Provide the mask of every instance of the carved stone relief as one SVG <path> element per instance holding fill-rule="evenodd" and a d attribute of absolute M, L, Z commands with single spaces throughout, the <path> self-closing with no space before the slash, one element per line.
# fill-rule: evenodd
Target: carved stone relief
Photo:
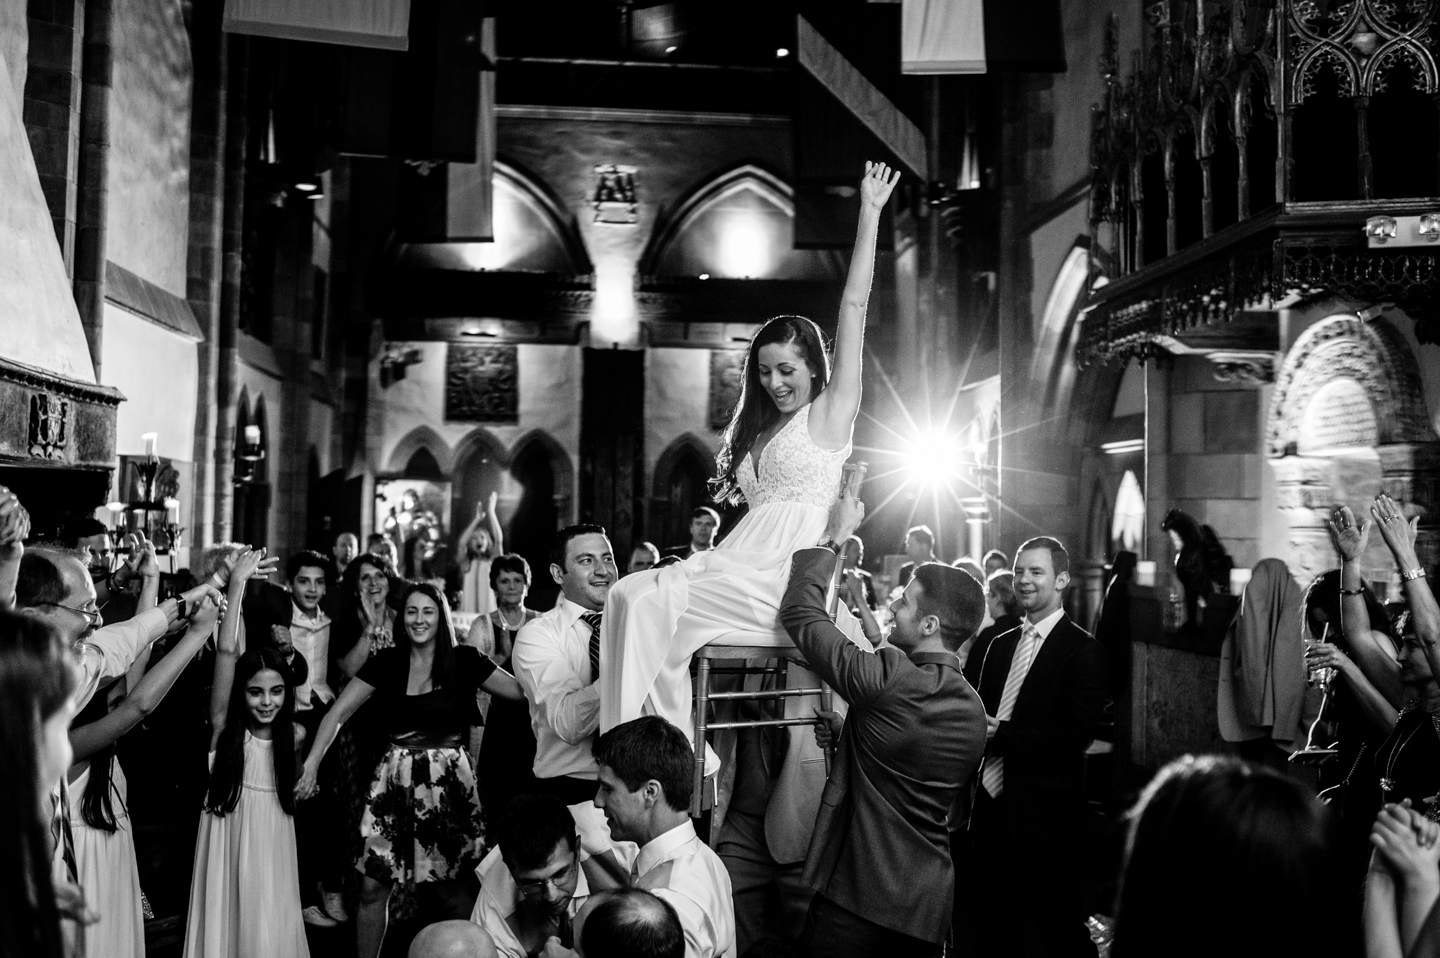
<path fill-rule="evenodd" d="M 445 417 L 446 421 L 518 424 L 518 352 L 516 346 L 450 344 L 447 351 L 445 402 Z"/>

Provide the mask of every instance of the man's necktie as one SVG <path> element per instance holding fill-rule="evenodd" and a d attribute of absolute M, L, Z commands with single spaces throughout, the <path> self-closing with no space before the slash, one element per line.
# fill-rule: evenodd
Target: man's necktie
<path fill-rule="evenodd" d="M 1002 722 L 1010 719 L 1019 692 L 1038 652 L 1042 638 L 1033 624 L 1026 622 L 1023 627 L 1002 694 L 1000 705 L 995 717 Z M 982 774 L 982 785 L 992 797 L 998 798 L 1003 790 L 1003 757 L 986 757 Z"/>
<path fill-rule="evenodd" d="M 581 619 L 589 625 L 591 631 L 589 640 L 588 651 L 592 674 L 592 683 L 598 680 L 600 669 L 600 636 L 602 612 L 586 612 L 581 615 Z"/>
<path fill-rule="evenodd" d="M 73 885 L 79 885 L 77 861 L 73 840 L 73 833 L 70 818 L 70 802 L 68 792 L 68 783 L 62 780 L 57 791 L 51 793 L 53 802 L 51 826 L 52 838 L 56 848 L 60 850 L 69 883 Z"/>

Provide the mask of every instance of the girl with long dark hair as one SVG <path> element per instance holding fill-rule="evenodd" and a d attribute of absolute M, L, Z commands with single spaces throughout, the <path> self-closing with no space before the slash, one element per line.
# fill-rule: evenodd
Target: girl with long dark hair
<path fill-rule="evenodd" d="M 141 893 L 135 849 L 128 809 L 128 788 L 123 770 L 115 757 L 115 742 L 154 710 L 213 633 L 221 607 L 209 596 L 201 601 L 180 641 L 111 709 L 105 695 L 94 696 L 68 733 L 75 758 L 69 772 L 72 828 L 78 873 L 88 904 L 99 914 L 99 921 L 87 931 L 87 948 L 91 954 L 117 958 L 143 958 L 145 951 Z"/>
<path fill-rule="evenodd" d="M 750 510 L 715 549 L 690 555 L 684 562 L 627 576 L 610 587 L 603 616 L 600 672 L 600 728 L 610 728 L 650 710 L 682 728 L 691 727 L 690 660 L 697 649 L 710 644 L 784 647 L 791 644 L 777 618 L 795 550 L 818 545 L 837 495 L 861 398 L 864 330 L 880 216 L 900 176 L 881 163 L 868 163 L 861 184 L 857 237 L 837 321 L 833 365 L 817 324 L 799 316 L 780 316 L 769 321 L 753 336 L 745 357 L 740 399 L 722 438 L 712 490 L 717 502 L 747 502 Z M 859 640 L 861 629 L 846 609 L 842 622 Z"/>
<path fill-rule="evenodd" d="M 59 889 L 66 904 L 57 904 L 57 890 L 52 877 L 52 795 L 72 758 L 67 732 L 76 711 L 74 697 L 79 678 L 77 664 L 53 630 L 37 619 L 0 610 L 0 757 L 0 870 L 0 958 L 61 958 L 68 953 L 60 920 L 80 918 L 85 906 L 78 888 Z"/>
<path fill-rule="evenodd" d="M 197 840 L 184 958 L 228 958 L 233 955 L 282 955 L 309 958 L 300 900 L 294 821 L 297 738 L 301 733 L 293 721 L 295 679 L 281 654 L 265 645 L 241 653 L 240 610 L 245 587 L 265 553 L 246 550 L 236 559 L 229 582 L 228 608 L 219 633 L 211 705 L 211 771 Z"/>
<path fill-rule="evenodd" d="M 408 583 L 401 595 L 401 627 L 395 632 L 395 647 L 376 653 L 350 682 L 320 724 L 295 792 L 302 800 L 315 794 L 320 764 L 344 723 L 373 696 L 391 745 L 375 771 L 360 829 L 365 848 L 357 867 L 362 873 L 362 896 L 357 921 L 357 953 L 362 958 L 378 956 L 387 926 L 389 897 L 396 882 L 426 892 L 442 918 L 468 918 L 474 897 L 465 886 L 484 853 L 484 821 L 474 773 L 465 745 L 469 727 L 480 723 L 476 695 L 480 690 L 515 701 L 524 697 L 517 681 L 469 645 L 457 646 L 448 604 L 442 593 L 429 583 Z"/>

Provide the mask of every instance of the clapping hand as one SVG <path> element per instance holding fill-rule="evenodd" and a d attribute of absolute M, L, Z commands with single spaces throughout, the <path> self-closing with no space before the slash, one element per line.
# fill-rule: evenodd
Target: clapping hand
<path fill-rule="evenodd" d="M 149 579 L 158 578 L 161 573 L 157 558 L 155 544 L 147 537 L 143 531 L 136 531 L 136 546 L 126 561 L 133 573 L 137 572 L 143 578 Z"/>
<path fill-rule="evenodd" d="M 884 208 L 900 178 L 899 170 L 892 170 L 887 164 L 867 161 L 865 174 L 861 181 L 862 208 L 871 208 L 878 211 Z"/>
<path fill-rule="evenodd" d="M 196 631 L 211 632 L 223 611 L 226 605 L 225 600 L 216 593 L 207 592 L 198 601 L 193 612 L 190 617 L 189 628 Z"/>
<path fill-rule="evenodd" d="M 254 550 L 247 547 L 236 556 L 230 571 L 230 582 L 232 586 L 238 583 L 246 582 L 260 571 L 265 560 L 267 550 L 263 548 Z"/>
<path fill-rule="evenodd" d="M 1351 509 L 1344 505 L 1333 508 L 1328 524 L 1334 545 L 1337 551 L 1346 562 L 1353 562 L 1363 553 L 1372 524 L 1366 520 L 1357 521 Z"/>
<path fill-rule="evenodd" d="M 1399 559 L 1410 560 L 1414 558 L 1413 544 L 1418 530 L 1419 516 L 1407 522 L 1400 507 L 1387 495 L 1383 493 L 1376 497 L 1371 513 L 1382 537 L 1392 552 Z"/>
<path fill-rule="evenodd" d="M 1387 804 L 1382 808 L 1372 829 L 1370 841 L 1376 852 L 1376 857 L 1391 869 L 1396 878 L 1407 883 L 1440 882 L 1440 827 L 1409 807 L 1411 803 L 1407 800 L 1400 804 Z"/>

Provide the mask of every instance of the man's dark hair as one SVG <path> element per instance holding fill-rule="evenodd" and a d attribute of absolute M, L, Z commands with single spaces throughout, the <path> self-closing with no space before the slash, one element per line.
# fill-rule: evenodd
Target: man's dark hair
<path fill-rule="evenodd" d="M 21 560 L 16 586 L 16 603 L 18 608 L 28 608 L 42 605 L 63 603 L 68 593 L 68 587 L 61 569 L 48 552 L 29 549 L 24 554 Z"/>
<path fill-rule="evenodd" d="M 933 550 L 934 544 L 934 533 L 928 526 L 923 524 L 909 528 L 906 533 L 906 539 L 914 537 L 924 542 L 928 548 Z"/>
<path fill-rule="evenodd" d="M 566 554 L 568 543 L 575 538 L 584 535 L 596 534 L 609 536 L 603 526 L 591 523 L 582 523 L 565 527 L 557 532 L 551 548 L 550 561 L 564 569 L 566 568 Z"/>
<path fill-rule="evenodd" d="M 583 927 L 580 943 L 586 958 L 683 958 L 685 951 L 684 931 L 675 909 L 667 902 L 648 891 L 637 888 L 629 888 L 607 893 L 592 910 Z"/>
<path fill-rule="evenodd" d="M 1049 536 L 1040 536 L 1026 540 L 1016 551 L 1016 562 L 1021 554 L 1027 551 L 1037 549 L 1046 549 L 1051 555 L 1055 576 L 1070 570 L 1070 560 L 1069 553 L 1059 540 Z"/>
<path fill-rule="evenodd" d="M 322 573 L 327 573 L 331 562 L 315 550 L 301 550 L 290 557 L 286 565 L 286 582 L 293 581 L 304 567 L 318 567 Z"/>
<path fill-rule="evenodd" d="M 701 505 L 695 508 L 691 514 L 691 520 L 699 519 L 704 516 L 708 516 L 715 522 L 717 531 L 718 531 L 721 524 L 721 519 L 718 511 L 710 507 Z"/>
<path fill-rule="evenodd" d="M 578 836 L 573 816 L 563 802 L 553 796 L 536 794 L 526 794 L 515 797 L 506 808 L 491 836 L 500 849 L 507 867 L 526 870 L 542 868 L 559 843 L 564 842 L 573 853 L 578 850 Z"/>
<path fill-rule="evenodd" d="M 982 568 L 993 559 L 999 559 L 1002 566 L 1010 566 L 1010 561 L 1004 552 L 998 549 L 991 549 L 984 554 L 981 560 L 981 564 Z"/>
<path fill-rule="evenodd" d="M 947 648 L 954 651 L 975 634 L 984 618 L 986 607 L 983 587 L 970 572 L 937 562 L 927 562 L 919 565 L 913 577 L 922 590 L 918 598 L 917 609 L 921 616 L 935 615 L 940 623 L 941 640 Z"/>
<path fill-rule="evenodd" d="M 385 534 L 376 532 L 368 535 L 366 541 L 366 551 L 386 541 L 388 538 Z"/>
<path fill-rule="evenodd" d="M 110 531 L 103 523 L 91 516 L 81 516 L 69 520 L 61 527 L 60 536 L 66 545 L 73 547 L 81 539 L 109 533 Z"/>
<path fill-rule="evenodd" d="M 692 799 L 694 764 L 694 752 L 682 731 L 659 716 L 643 716 L 613 728 L 599 737 L 592 751 L 598 764 L 608 766 L 630 791 L 636 791 L 653 778 L 664 790 L 667 804 L 674 811 L 687 810 Z"/>

